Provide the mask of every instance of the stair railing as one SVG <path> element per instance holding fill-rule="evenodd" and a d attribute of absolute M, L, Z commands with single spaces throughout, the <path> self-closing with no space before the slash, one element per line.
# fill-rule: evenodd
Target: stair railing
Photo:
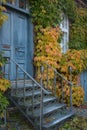
<path fill-rule="evenodd" d="M 58 94 L 59 96 L 61 92 L 61 100 L 59 97 L 58 101 L 59 99 L 59 102 L 64 103 L 64 95 L 65 97 L 64 93 L 65 95 L 64 89 L 64 85 L 70 86 L 69 87 L 70 101 L 70 110 L 72 110 L 72 105 L 73 107 L 72 102 L 72 87 L 73 85 L 71 81 L 72 79 L 71 68 L 69 68 L 70 77 L 70 81 L 69 81 L 63 76 L 54 68 L 50 65 L 46 63 L 42 63 L 40 67 L 36 67 L 36 78 L 38 75 L 38 70 L 39 72 L 41 71 L 39 69 L 43 68 L 43 73 L 41 75 L 43 76 L 40 76 L 45 78 L 41 79 L 43 78 L 39 79 L 41 80 L 42 83 L 43 81 L 43 87 L 44 85 L 45 89 L 52 91 L 54 95 L 58 97 L 57 95 L 58 85 L 59 83 L 59 88 L 61 89 L 60 93 Z M 50 75 L 53 75 L 51 79 L 50 76 Z M 50 70 L 50 74 L 49 72 Z"/>
<path fill-rule="evenodd" d="M 22 78 L 23 86 L 24 86 L 23 91 L 23 98 L 24 96 L 23 101 L 25 105 L 25 100 L 26 96 L 25 93 L 26 95 L 25 80 L 29 79 L 28 80 L 30 79 L 32 83 L 32 86 L 36 85 L 38 89 L 39 86 L 40 90 L 40 99 L 41 97 L 40 102 L 40 109 L 39 114 L 40 112 L 39 128 L 37 129 L 42 130 L 43 118 L 43 99 L 44 93 L 47 94 L 51 93 L 45 89 L 42 85 L 42 81 L 40 85 L 31 75 L 29 75 L 15 60 L 8 58 L 7 59 L 7 63 L 3 68 L 5 78 L 9 79 L 9 80 L 13 80 L 13 88 L 12 87 L 11 90 L 13 93 L 14 94 L 12 95 L 10 95 L 12 99 L 11 99 L 16 106 L 18 104 L 14 102 L 16 101 L 14 100 L 13 95 L 14 95 L 17 95 L 18 93 L 16 90 L 16 93 L 14 93 L 14 88 L 13 90 L 14 86 L 16 89 L 17 90 L 18 88 L 19 80 L 21 80 Z M 25 111 L 22 111 L 22 107 L 21 109 L 18 105 L 18 107 L 24 116 L 30 121 L 32 125 L 35 125 L 32 121 L 31 117 L 33 117 L 34 113 L 34 108 L 35 110 L 34 105 L 35 101 L 34 94 L 35 90 L 34 92 L 34 88 L 33 86 L 31 99 L 32 109 L 32 116 L 29 118 L 30 117 L 26 115 Z M 11 79 L 14 75 L 15 78 L 13 79 Z M 12 71 L 12 66 L 14 66 L 13 69 Z M 20 78 L 21 75 L 21 79 Z M 27 111 L 29 111 L 28 109 Z"/>

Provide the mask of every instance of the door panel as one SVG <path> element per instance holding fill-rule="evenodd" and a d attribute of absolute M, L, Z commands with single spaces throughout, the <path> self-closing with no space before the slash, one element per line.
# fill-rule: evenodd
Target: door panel
<path fill-rule="evenodd" d="M 26 70 L 26 64 L 27 56 L 26 58 L 27 54 L 27 48 L 26 48 L 28 40 L 27 39 L 27 20 L 26 16 L 23 16 L 25 15 L 15 13 L 14 16 L 14 38 L 13 42 L 14 46 L 14 58 L 19 65 Z M 24 77 L 23 76 L 21 71 L 19 69 L 18 71 L 19 76 L 20 74 L 20 78 Z"/>
<path fill-rule="evenodd" d="M 1 29 L 1 34 L 2 40 L 1 38 L 1 42 L 4 46 L 4 44 L 11 45 L 11 14 L 12 16 L 11 12 L 7 11 L 9 12 L 4 13 L 8 16 L 8 20 L 6 21 L 5 22 L 2 28 Z M 9 28 L 9 29 L 8 30 L 8 28 Z"/>
<path fill-rule="evenodd" d="M 10 58 L 12 55 L 12 26 L 11 28 L 12 24 L 12 13 L 9 11 L 8 11 L 4 13 L 8 16 L 8 20 L 4 22 L 3 26 L 2 27 L 1 29 L 0 27 L 0 47 L 3 52 L 4 52 L 4 56 L 8 58 Z M 6 64 L 6 70 L 5 68 L 6 78 L 8 78 L 9 68 L 8 70 L 9 66 L 10 65 Z"/>

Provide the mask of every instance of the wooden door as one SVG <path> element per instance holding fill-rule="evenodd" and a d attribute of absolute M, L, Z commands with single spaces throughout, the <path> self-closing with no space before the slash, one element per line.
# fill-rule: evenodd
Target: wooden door
<path fill-rule="evenodd" d="M 3 26 L 0 28 L 0 49 L 4 52 L 4 56 L 8 58 L 12 58 L 13 54 L 13 50 L 12 52 L 13 48 L 13 37 L 12 39 L 13 35 L 13 28 L 12 23 L 13 15 L 11 11 L 7 11 L 4 13 L 8 16 L 8 20 L 4 22 Z M 6 64 L 5 74 L 6 73 L 7 74 L 12 72 L 9 72 L 9 68 L 8 70 L 9 66 L 9 64 Z M 6 75 L 6 78 L 8 78 L 8 75 Z"/>
<path fill-rule="evenodd" d="M 5 22 L 0 30 L 0 45 L 1 51 L 2 49 L 5 53 L 5 56 L 13 59 L 23 68 L 26 70 L 27 70 L 27 60 L 28 62 L 27 53 L 28 48 L 27 50 L 28 38 L 28 24 L 27 26 L 28 22 L 27 17 L 25 14 L 17 12 L 18 11 L 9 10 L 5 13 L 8 17 L 8 20 Z M 11 68 L 10 71 L 11 77 L 9 78 L 14 79 L 16 78 L 16 69 L 15 71 L 16 67 L 13 65 L 15 64 L 11 64 Z M 18 74 L 20 75 L 20 78 L 22 78 L 22 74 L 19 68 L 18 72 L 19 70 Z M 7 66 L 6 72 L 7 74 L 9 70 L 8 69 L 8 64 L 5 66 Z"/>
<path fill-rule="evenodd" d="M 26 70 L 27 66 L 26 67 L 27 63 L 27 59 L 28 61 L 27 56 L 27 49 L 28 37 L 27 39 L 28 33 L 27 18 L 25 15 L 18 13 L 14 13 L 14 17 L 13 19 L 14 23 L 13 28 L 13 57 L 18 64 L 23 68 Z M 23 76 L 22 70 L 21 72 L 19 68 L 18 73 L 20 76 L 18 77 L 22 78 Z"/>

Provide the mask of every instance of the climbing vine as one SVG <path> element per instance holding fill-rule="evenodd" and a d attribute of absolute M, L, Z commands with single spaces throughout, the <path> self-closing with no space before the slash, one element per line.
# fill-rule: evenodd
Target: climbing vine
<path fill-rule="evenodd" d="M 7 10 L 6 9 L 4 6 L 0 5 L 0 28 L 6 19 L 7 21 L 7 16 L 4 14 L 2 13 Z M 6 2 L 6 0 L 0 0 L 0 2 Z"/>
<path fill-rule="evenodd" d="M 0 52 L 0 117 L 3 116 L 4 111 L 6 108 L 8 104 L 8 101 L 4 94 L 10 86 L 10 82 L 6 79 L 4 77 L 4 73 L 3 75 L 2 68 L 5 63 L 6 63 L 6 59 L 4 57 L 3 59 L 3 54 L 4 53 Z"/>
<path fill-rule="evenodd" d="M 74 24 L 73 22 L 70 26 L 70 36 L 69 47 L 72 49 L 80 50 L 83 49 L 87 49 L 87 28 L 86 30 L 87 26 L 87 9 L 83 8 L 78 8 L 77 11 L 77 17 L 75 19 Z"/>
<path fill-rule="evenodd" d="M 31 11 L 33 17 L 33 21 L 34 25 L 38 26 L 38 28 L 42 27 L 44 28 L 48 26 L 54 26 L 59 24 L 60 23 L 61 15 L 60 17 L 61 11 L 60 7 L 58 3 L 59 3 L 59 0 L 29 0 L 30 7 L 30 11 Z"/>
<path fill-rule="evenodd" d="M 59 36 L 60 38 L 61 30 L 59 28 L 59 27 L 54 28 L 50 27 L 48 27 L 44 29 L 39 30 L 41 31 L 37 36 L 37 43 L 36 47 L 34 60 L 36 65 L 39 66 L 42 64 L 40 63 L 46 62 L 55 68 L 58 68 L 58 64 L 56 63 L 60 62 L 62 56 L 60 44 L 59 46 L 58 41 Z"/>
<path fill-rule="evenodd" d="M 2 70 L 3 65 L 6 63 L 6 59 L 4 58 L 3 57 L 3 52 L 0 51 L 0 117 L 1 117 L 5 116 L 2 114 L 4 114 L 4 110 L 5 110 L 8 104 L 8 101 L 4 94 L 9 87 L 10 86 L 10 82 L 6 79 L 4 77 Z M 4 6 L 0 5 L 0 26 L 1 28 L 5 20 L 7 20 L 7 16 L 2 12 L 6 11 L 6 8 Z M 3 2 L 7 2 L 4 0 L 3 1 Z M 2 1 L 0 0 L 0 1 L 1 3 Z"/>
<path fill-rule="evenodd" d="M 87 34 L 86 30 L 87 26 L 87 12 L 86 14 L 87 9 L 77 7 L 75 0 L 37 0 L 29 0 L 30 8 L 30 12 L 32 13 L 32 17 L 34 25 L 34 32 L 35 36 L 34 38 L 35 46 L 35 50 L 34 63 L 36 67 L 40 66 L 42 62 L 46 62 L 55 68 L 61 73 L 65 75 L 68 80 L 70 79 L 68 71 L 68 67 L 71 66 L 72 68 L 72 76 L 73 82 L 76 87 L 74 87 L 73 92 L 73 104 L 79 106 L 81 102 L 82 103 L 84 96 L 83 87 L 82 89 L 80 85 L 78 88 L 78 82 L 79 82 L 78 78 L 78 74 L 80 73 L 87 68 L 87 50 L 83 49 L 87 47 Z M 59 25 L 62 19 L 61 18 L 62 11 L 63 12 L 68 15 L 68 17 L 70 20 L 70 38 L 69 47 L 72 49 L 65 54 L 63 54 L 61 53 L 60 41 L 62 34 L 58 26 L 60 26 Z M 69 90 L 69 87 L 65 86 L 65 92 L 68 98 L 70 95 L 68 94 Z M 52 71 L 49 71 L 49 79 L 52 79 L 53 75 Z M 79 92 L 79 96 L 77 99 L 76 96 Z M 83 92 L 81 96 L 80 94 L 81 90 Z M 68 101 L 65 102 L 69 102 L 66 97 L 64 98 Z M 59 96 L 58 93 L 57 91 L 57 95 Z M 78 51 L 78 49 L 80 50 L 82 51 Z M 60 89 L 59 87 L 58 90 Z"/>

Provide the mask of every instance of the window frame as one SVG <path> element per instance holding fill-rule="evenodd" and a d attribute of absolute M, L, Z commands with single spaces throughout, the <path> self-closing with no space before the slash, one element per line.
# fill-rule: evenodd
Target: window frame
<path fill-rule="evenodd" d="M 63 13 L 61 16 L 62 20 L 61 25 L 60 23 L 60 27 L 63 33 L 62 39 L 60 44 L 62 49 L 62 52 L 65 53 L 66 53 L 66 52 L 68 49 L 69 35 L 69 21 L 68 16 Z"/>

